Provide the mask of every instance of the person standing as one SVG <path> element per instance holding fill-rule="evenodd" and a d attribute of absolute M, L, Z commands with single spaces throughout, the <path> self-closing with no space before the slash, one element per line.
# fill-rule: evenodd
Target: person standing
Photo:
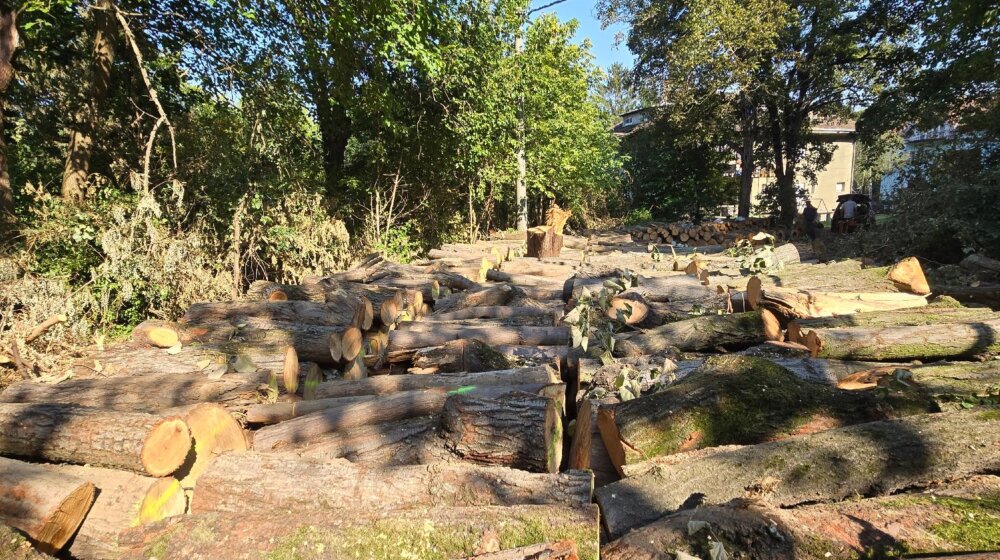
<path fill-rule="evenodd" d="M 802 214 L 804 223 L 805 231 L 810 240 L 815 240 L 817 236 L 817 226 L 818 210 L 812 205 L 811 201 L 807 200 Z"/>
<path fill-rule="evenodd" d="M 857 204 L 853 199 L 849 198 L 841 205 L 842 219 L 839 224 L 839 233 L 846 233 L 852 229 L 853 224 L 857 211 Z"/>

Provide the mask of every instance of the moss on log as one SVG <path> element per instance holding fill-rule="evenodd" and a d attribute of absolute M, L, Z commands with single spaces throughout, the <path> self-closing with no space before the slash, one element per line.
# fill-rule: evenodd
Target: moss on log
<path fill-rule="evenodd" d="M 759 312 L 754 311 L 727 315 L 707 315 L 670 323 L 642 333 L 629 333 L 617 335 L 614 351 L 615 356 L 631 356 L 662 353 L 674 348 L 685 351 L 692 351 L 708 349 L 718 346 L 748 346 L 764 342 L 765 338 L 764 323 Z"/>

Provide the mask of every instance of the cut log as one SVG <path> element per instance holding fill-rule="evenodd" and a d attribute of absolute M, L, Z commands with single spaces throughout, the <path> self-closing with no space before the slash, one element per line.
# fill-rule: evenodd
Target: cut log
<path fill-rule="evenodd" d="M 359 511 L 335 518 L 310 512 L 288 511 L 276 516 L 273 511 L 254 510 L 231 513 L 217 512 L 185 516 L 178 519 L 127 531 L 119 540 L 131 549 L 125 560 L 146 560 L 152 556 L 159 558 L 191 558 L 193 543 L 197 543 L 197 552 L 205 558 L 228 558 L 236 551 L 251 551 L 262 558 L 286 553 L 289 543 L 299 542 L 307 533 L 310 550 L 321 550 L 317 557 L 334 558 L 460 558 L 475 554 L 483 540 L 498 542 L 501 548 L 572 539 L 577 543 L 581 560 L 597 560 L 599 544 L 598 509 L 593 505 L 576 506 L 546 505 L 490 506 L 414 509 L 380 513 Z M 300 549 L 301 555 L 313 553 Z"/>
<path fill-rule="evenodd" d="M 460 374 L 379 376 L 356 381 L 343 381 L 337 380 L 321 383 L 316 390 L 316 398 L 331 398 L 370 395 L 387 395 L 407 391 L 415 391 L 434 388 L 443 388 L 454 389 L 467 386 L 517 385 L 534 384 L 550 384 L 559 382 L 559 374 L 553 368 L 546 366 L 533 367 Z"/>
<path fill-rule="evenodd" d="M 568 327 L 560 326 L 552 327 L 475 327 L 457 326 L 453 327 L 440 326 L 430 331 L 407 330 L 407 331 L 390 331 L 388 347 L 389 351 L 408 349 L 416 349 L 442 345 L 453 340 L 466 339 L 477 339 L 489 345 L 525 345 L 554 346 L 567 345 L 570 341 Z"/>
<path fill-rule="evenodd" d="M 651 458 L 700 448 L 734 444 L 754 444 L 856 423 L 900 417 L 921 412 L 937 412 L 937 406 L 923 395 L 844 392 L 831 387 L 803 381 L 787 370 L 765 359 L 743 356 L 708 358 L 702 367 L 660 392 L 601 408 L 598 414 L 598 427 L 613 464 L 624 475 L 624 466 Z"/>
<path fill-rule="evenodd" d="M 806 338 L 806 344 L 812 353 L 813 357 L 876 361 L 918 359 L 924 360 L 945 359 L 1000 352 L 1000 319 L 901 327 L 836 328 L 812 330 Z"/>
<path fill-rule="evenodd" d="M 850 293 L 803 291 L 777 288 L 767 288 L 762 291 L 757 306 L 770 309 L 780 316 L 795 319 L 818 318 L 869 312 L 879 312 L 922 307 L 928 305 L 925 296 L 906 293 Z"/>
<path fill-rule="evenodd" d="M 191 450 L 184 464 L 174 475 L 185 489 L 194 488 L 198 479 L 212 460 L 218 455 L 225 452 L 242 452 L 249 449 L 246 433 L 241 425 L 225 407 L 214 403 L 203 403 L 169 411 L 181 417 L 190 429 L 193 442 Z"/>
<path fill-rule="evenodd" d="M 124 471 L 85 466 L 44 464 L 44 468 L 58 474 L 76 478 L 90 483 L 97 488 L 96 499 L 68 547 L 68 553 L 75 558 L 108 560 L 119 557 L 121 552 L 117 544 L 118 533 L 126 529 L 144 523 L 152 523 L 170 516 L 185 514 L 187 504 L 183 492 L 177 492 L 166 499 L 160 500 L 158 508 L 143 507 L 148 495 L 159 480 L 174 480 L 170 479 L 155 479 Z"/>
<path fill-rule="evenodd" d="M 931 293 L 929 286 L 919 261 L 914 257 L 910 257 L 900 261 L 889 267 L 887 278 L 896 283 L 896 285 L 902 287 L 908 292 L 920 295 L 927 295 Z"/>
<path fill-rule="evenodd" d="M 971 287 L 961 286 L 936 286 L 935 291 L 940 296 L 948 296 L 965 304 L 978 305 L 986 306 L 996 310 L 1000 310 L 1000 285 Z"/>
<path fill-rule="evenodd" d="M 170 348 L 179 344 L 188 344 L 194 342 L 203 342 L 202 338 L 207 332 L 197 327 L 193 328 L 169 321 L 153 320 L 146 320 L 135 327 L 132 332 L 132 340 L 138 345 L 159 348 Z"/>
<path fill-rule="evenodd" d="M 435 302 L 435 313 L 442 313 L 456 311 L 474 307 L 501 306 L 507 305 L 510 300 L 514 298 L 517 292 L 516 288 L 507 284 L 500 284 L 483 289 L 460 292 L 445 297 Z"/>
<path fill-rule="evenodd" d="M 434 373 L 479 372 L 511 369 L 516 365 L 503 354 L 484 342 L 476 339 L 460 339 L 445 343 L 444 345 L 417 350 L 412 357 L 413 368 L 423 374 Z"/>
<path fill-rule="evenodd" d="M 790 265 L 797 264 L 801 262 L 800 254 L 797 247 L 792 243 L 788 243 L 777 246 L 772 254 L 772 260 L 775 265 L 780 268 Z"/>
<path fill-rule="evenodd" d="M 32 539 L 41 551 L 51 554 L 61 550 L 71 536 L 75 533 L 94 502 L 97 490 L 93 484 L 77 477 L 47 469 L 43 466 L 0 457 L 0 524 L 11 526 L 22 531 Z"/>
<path fill-rule="evenodd" d="M 609 534 L 614 538 L 678 509 L 694 494 L 699 494 L 707 504 L 718 504 L 751 493 L 763 496 L 774 505 L 784 507 L 808 502 L 838 500 L 853 496 L 885 495 L 901 489 L 1000 469 L 1000 447 L 995 444 L 999 419 L 995 411 L 970 410 L 966 411 L 914 416 L 898 420 L 868 423 L 751 446 L 714 448 L 648 461 L 627 472 L 631 477 L 597 490 L 597 497 Z"/>
<path fill-rule="evenodd" d="M 491 269 L 487 271 L 486 280 L 493 282 L 502 282 L 517 286 L 536 286 L 557 289 L 561 289 L 563 284 L 564 280 L 550 277 L 542 276 L 515 274 Z"/>
<path fill-rule="evenodd" d="M 551 226 L 540 226 L 528 229 L 527 240 L 527 247 L 526 256 L 530 258 L 558 257 L 562 249 L 563 243 L 563 237 L 562 233 L 556 232 Z"/>
<path fill-rule="evenodd" d="M 563 442 L 560 409 L 553 399 L 519 391 L 491 395 L 475 392 L 452 395 L 445 404 L 442 425 L 447 448 L 466 460 L 482 464 L 499 465 L 539 472 L 557 472 L 561 461 Z"/>
<path fill-rule="evenodd" d="M 218 379 L 212 379 L 204 375 L 192 375 L 180 376 L 173 373 L 129 377 L 86 379 L 72 379 L 56 384 L 50 385 L 27 381 L 11 384 L 0 396 L 0 401 L 12 403 L 61 403 L 119 411 L 155 411 L 202 402 L 216 402 L 234 406 L 256 401 L 257 388 L 262 383 L 266 383 L 270 371 L 264 370 L 249 374 L 228 374 Z"/>
<path fill-rule="evenodd" d="M 923 275 L 922 271 L 918 274 L 914 271 L 910 271 L 914 284 L 898 283 L 888 277 L 893 267 L 869 267 L 857 259 L 824 264 L 793 264 L 782 269 L 770 272 L 764 277 L 765 289 L 772 287 L 783 287 L 806 291 L 889 292 L 906 292 L 925 296 L 927 292 L 919 293 L 922 289 L 919 280 Z M 744 286 L 732 281 L 733 287 L 742 290 Z"/>
<path fill-rule="evenodd" d="M 988 308 L 943 307 L 929 306 L 903 310 L 845 315 L 810 319 L 801 319 L 790 321 L 788 325 L 788 339 L 794 342 L 804 342 L 804 333 L 810 330 L 829 328 L 913 326 L 972 321 L 987 320 L 1000 317 Z"/>
<path fill-rule="evenodd" d="M 444 464 L 376 469 L 355 465 L 343 459 L 324 461 L 309 460 L 287 454 L 249 453 L 238 455 L 227 454 L 218 457 L 204 474 L 192 502 L 192 513 L 245 511 L 250 503 L 255 508 L 277 511 L 311 511 L 325 514 L 383 511 L 416 507 L 436 507 L 547 504 L 584 505 L 591 502 L 593 475 L 585 471 L 571 471 L 559 474 L 534 474 L 507 468 Z"/>
<path fill-rule="evenodd" d="M 721 346 L 747 346 L 763 342 L 766 338 L 763 321 L 759 312 L 755 311 L 728 315 L 705 315 L 686 320 L 669 323 L 642 333 L 628 333 L 616 335 L 616 341 L 614 352 L 615 356 L 634 356 L 644 354 L 659 354 L 673 348 L 685 351 L 701 350 Z"/>
<path fill-rule="evenodd" d="M 507 273 L 538 276 L 552 278 L 556 278 L 562 280 L 573 275 L 575 269 L 571 266 L 550 264 L 540 260 L 525 257 L 509 260 L 501 265 L 501 270 Z"/>
<path fill-rule="evenodd" d="M 582 403 L 577 410 L 577 416 L 574 422 L 572 437 L 568 460 L 569 469 L 590 469 L 592 422 L 596 416 L 592 399 L 584 399 Z"/>
<path fill-rule="evenodd" d="M 354 428 L 347 432 L 338 432 L 321 435 L 303 444 L 282 448 L 279 452 L 292 454 L 308 459 L 328 461 L 339 457 L 371 468 L 422 464 L 442 461 L 436 453 L 439 438 L 434 432 L 439 422 L 437 418 L 431 416 L 414 418 Z M 447 460 L 451 454 L 445 451 L 443 454 Z"/>
<path fill-rule="evenodd" d="M 201 324 L 229 322 L 239 324 L 252 317 L 261 320 L 312 325 L 342 327 L 349 324 L 357 309 L 361 304 L 360 299 L 343 293 L 332 302 L 320 303 L 309 301 L 261 301 L 239 302 L 201 303 L 191 306 L 180 321 L 185 324 Z"/>
<path fill-rule="evenodd" d="M 1000 391 L 1000 362 L 994 360 L 985 362 L 942 362 L 924 366 L 898 365 L 868 368 L 842 378 L 838 384 L 839 388 L 855 390 L 873 388 L 880 386 L 892 390 L 901 385 L 915 387 L 935 400 L 941 408 L 966 407 L 980 401 L 986 404 L 992 404 Z"/>
<path fill-rule="evenodd" d="M 189 428 L 181 418 L 151 414 L 112 412 L 60 404 L 24 404 L 5 403 L 0 406 L 0 454 L 121 468 L 157 476 L 168 476 L 182 465 L 191 448 L 191 436 Z"/>
<path fill-rule="evenodd" d="M 279 301 L 286 300 L 309 301 L 322 303 L 326 301 L 325 293 L 322 287 L 317 284 L 290 285 L 277 283 L 264 280 L 258 280 L 251 283 L 246 294 L 246 299 L 250 301 Z"/>
<path fill-rule="evenodd" d="M 253 438 L 253 449 L 261 451 L 270 451 L 295 443 L 301 443 L 322 434 L 368 425 L 434 414 L 441 410 L 447 397 L 446 390 L 429 389 L 422 391 L 415 391 L 386 396 L 374 401 L 368 399 L 357 402 L 350 402 L 324 409 L 256 431 Z M 301 404 L 319 401 L 306 401 Z"/>
<path fill-rule="evenodd" d="M 993 259 L 977 253 L 972 253 L 962 259 L 959 264 L 963 268 L 973 271 L 988 271 L 995 274 L 1000 274 L 1000 260 Z"/>
<path fill-rule="evenodd" d="M 574 541 L 569 540 L 532 545 L 494 552 L 481 553 L 467 558 L 470 560 L 579 560 L 577 547 Z"/>
<path fill-rule="evenodd" d="M 427 318 L 436 321 L 445 321 L 479 319 L 507 319 L 515 317 L 528 316 L 534 316 L 551 317 L 556 313 L 550 309 L 530 307 L 492 306 L 486 306 L 484 307 L 471 307 L 451 312 L 436 312 Z"/>

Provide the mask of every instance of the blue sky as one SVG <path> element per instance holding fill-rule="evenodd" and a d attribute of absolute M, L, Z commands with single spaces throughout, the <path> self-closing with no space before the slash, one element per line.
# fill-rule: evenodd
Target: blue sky
<path fill-rule="evenodd" d="M 577 33 L 577 39 L 589 38 L 592 44 L 592 51 L 595 56 L 595 64 L 605 68 L 616 61 L 631 66 L 633 59 L 632 55 L 624 44 L 616 45 L 616 33 L 624 35 L 627 31 L 627 26 L 618 25 L 602 30 L 600 21 L 594 15 L 595 0 L 567 0 L 541 13 L 555 12 L 561 20 L 577 19 L 580 24 Z M 552 0 L 531 0 L 532 7 L 548 4 Z"/>

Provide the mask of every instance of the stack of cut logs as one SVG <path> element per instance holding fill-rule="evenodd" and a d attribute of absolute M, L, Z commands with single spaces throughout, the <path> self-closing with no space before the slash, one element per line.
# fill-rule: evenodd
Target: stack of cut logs
<path fill-rule="evenodd" d="M 721 245 L 726 249 L 741 240 L 750 240 L 753 236 L 762 231 L 774 235 L 777 241 L 792 240 L 798 239 L 802 229 L 796 224 L 789 233 L 785 228 L 771 226 L 768 219 L 753 218 L 745 220 L 730 220 L 715 222 L 707 222 L 696 225 L 690 222 L 660 223 L 655 222 L 633 228 L 632 233 L 634 239 L 639 242 L 645 242 L 684 245 L 694 247 L 700 247 Z"/>
<path fill-rule="evenodd" d="M 919 263 L 911 258 L 887 267 L 865 267 L 860 262 L 802 263 L 793 245 L 778 247 L 783 269 L 752 277 L 731 257 L 705 254 L 671 257 L 655 272 L 628 265 L 650 260 L 646 247 L 616 234 L 566 237 L 559 257 L 524 258 L 525 237 L 443 247 L 419 262 L 402 266 L 373 255 L 351 270 L 288 285 L 257 281 L 241 301 L 196 304 L 176 322 L 148 321 L 135 328 L 131 341 L 79 360 L 60 383 L 16 382 L 0 394 L 0 524 L 13 526 L 43 551 L 81 558 L 475 558 L 490 560 L 707 557 L 721 546 L 732 557 L 849 559 L 865 552 L 873 533 L 906 550 L 968 550 L 975 546 L 939 526 L 964 520 L 949 504 L 1000 493 L 1000 462 L 998 397 L 1000 314 L 932 297 Z M 1000 523 L 988 500 L 975 509 L 980 522 Z M 630 375 L 643 378 L 637 396 L 620 389 Z M 573 341 L 593 328 L 587 352 Z M 890 526 L 909 512 L 906 532 Z M 581 309 L 590 309 L 590 325 L 580 327 Z M 926 487 L 948 500 L 923 499 Z"/>

